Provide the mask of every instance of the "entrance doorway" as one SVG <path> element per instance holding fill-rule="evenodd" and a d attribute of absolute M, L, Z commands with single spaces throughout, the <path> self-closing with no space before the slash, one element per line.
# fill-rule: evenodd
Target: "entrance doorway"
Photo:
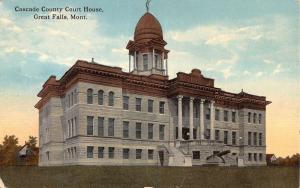
<path fill-rule="evenodd" d="M 184 140 L 189 140 L 189 139 L 191 135 L 189 129 L 190 128 L 187 128 L 183 127 L 182 130 L 182 136 Z M 196 139 L 196 130 L 194 127 L 193 131 L 193 135 L 192 133 L 193 139 Z"/>
<path fill-rule="evenodd" d="M 164 160 L 164 152 L 163 151 L 159 151 L 159 157 L 160 165 L 163 166 Z"/>

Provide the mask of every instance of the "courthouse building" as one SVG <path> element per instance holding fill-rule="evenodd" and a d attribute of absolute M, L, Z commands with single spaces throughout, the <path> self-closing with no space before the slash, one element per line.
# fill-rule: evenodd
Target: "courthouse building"
<path fill-rule="evenodd" d="M 92 60 L 91 62 L 79 60 L 59 79 L 51 75 L 38 95 L 41 99 L 35 106 L 39 111 L 39 166 L 66 165 L 142 165 L 177 166 L 216 165 L 266 165 L 266 107 L 270 102 L 263 96 L 252 95 L 244 92 L 236 93 L 227 92 L 214 86 L 214 79 L 205 77 L 199 69 L 193 69 L 190 73 L 178 72 L 176 78 L 168 79 L 168 58 L 170 51 L 165 48 L 166 43 L 163 38 L 162 28 L 158 20 L 150 13 L 146 12 L 137 23 L 134 34 L 134 39 L 129 41 L 126 47 L 129 55 L 129 72 L 123 72 L 121 68 L 98 64 Z"/>

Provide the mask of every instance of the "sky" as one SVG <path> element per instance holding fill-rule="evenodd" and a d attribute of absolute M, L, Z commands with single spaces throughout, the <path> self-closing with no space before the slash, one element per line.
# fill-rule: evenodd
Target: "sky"
<path fill-rule="evenodd" d="M 242 89 L 248 93 L 266 97 L 273 103 L 267 106 L 267 123 L 266 127 L 267 153 L 274 153 L 279 156 L 291 155 L 300 151 L 299 138 L 300 133 L 299 124 L 300 85 L 299 46 L 299 0 L 249 0 L 245 1 L 235 0 L 171 0 L 167 1 L 157 0 L 152 0 L 150 4 L 150 12 L 157 17 L 163 27 L 164 39 L 168 44 L 166 48 L 170 50 L 169 57 L 169 75 L 172 79 L 179 71 L 188 73 L 194 68 L 200 69 L 204 76 L 215 79 L 215 86 L 227 91 L 237 93 Z M 36 95 L 50 75 L 55 75 L 59 78 L 79 59 L 90 61 L 92 57 L 100 64 L 121 67 L 124 71 L 128 71 L 128 53 L 125 48 L 128 41 L 133 38 L 134 28 L 139 19 L 145 12 L 145 0 L 95 0 L 85 1 L 81 0 L 65 1 L 54 0 L 50 1 L 26 0 L 22 1 L 12 0 L 0 0 L 0 133 L 0 140 L 6 135 L 16 134 L 21 144 L 31 135 L 38 136 L 38 110 L 33 107 L 39 99 Z M 78 13 L 78 15 L 87 15 L 87 20 L 37 20 L 33 19 L 34 12 L 15 12 L 15 6 L 26 8 L 57 7 L 80 7 L 103 8 L 103 13 Z M 38 13 L 45 15 L 52 13 Z"/>

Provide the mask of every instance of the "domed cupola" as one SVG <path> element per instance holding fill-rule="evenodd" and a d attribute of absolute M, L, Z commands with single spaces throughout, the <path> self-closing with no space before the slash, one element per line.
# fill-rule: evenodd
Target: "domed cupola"
<path fill-rule="evenodd" d="M 163 34 L 161 26 L 159 22 L 151 13 L 147 12 L 141 17 L 136 26 L 134 34 L 134 41 L 138 42 L 145 42 L 149 41 L 153 39 L 159 39 L 163 40 Z"/>
<path fill-rule="evenodd" d="M 140 19 L 137 24 L 135 28 L 134 37 L 134 41 L 130 40 L 126 47 L 129 51 L 129 72 L 134 73 L 132 74 L 147 75 L 156 74 L 163 75 L 168 76 L 167 68 L 168 70 L 167 62 L 169 50 L 167 50 L 164 48 L 167 43 L 163 39 L 163 35 L 162 28 L 158 20 L 152 14 L 148 12 L 148 8 L 149 4 L 147 6 L 147 11 Z M 133 66 L 131 69 L 131 59 L 133 56 Z"/>

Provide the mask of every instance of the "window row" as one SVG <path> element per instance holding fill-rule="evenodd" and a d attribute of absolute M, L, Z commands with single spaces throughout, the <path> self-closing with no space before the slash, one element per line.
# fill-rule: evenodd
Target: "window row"
<path fill-rule="evenodd" d="M 263 161 L 263 154 L 261 153 L 248 153 L 248 161 Z M 253 159 L 252 157 L 253 155 Z"/>
<path fill-rule="evenodd" d="M 135 128 L 130 126 L 128 121 L 123 121 L 123 138 L 130 138 L 129 133 L 133 128 L 135 131 L 135 138 L 138 139 L 145 139 L 147 138 L 142 138 L 142 123 L 140 122 L 136 122 L 135 124 Z M 94 135 L 94 117 L 92 116 L 87 116 L 87 135 Z M 97 125 L 98 129 L 98 136 L 103 137 L 104 135 L 104 121 L 105 121 L 104 117 L 98 117 L 98 121 Z M 113 118 L 109 118 L 107 119 L 108 123 L 108 136 L 114 136 L 115 119 Z M 147 139 L 153 139 L 154 137 L 154 124 L 152 123 L 148 123 L 147 126 L 147 132 L 148 134 Z M 164 140 L 165 138 L 165 125 L 161 124 L 159 126 L 159 140 Z"/>
<path fill-rule="evenodd" d="M 229 120 L 229 114 L 230 112 L 227 110 L 223 110 L 223 121 L 228 122 Z M 215 120 L 220 121 L 220 113 L 221 113 L 220 109 L 215 109 Z M 231 118 L 231 122 L 236 122 L 237 118 L 236 117 L 236 111 L 231 111 Z"/>
<path fill-rule="evenodd" d="M 248 145 L 252 145 L 257 146 L 257 145 L 262 146 L 262 144 L 263 138 L 262 133 L 252 132 L 248 132 Z"/>
<path fill-rule="evenodd" d="M 121 152 L 117 152 L 115 149 L 115 147 L 110 147 L 104 148 L 106 147 L 101 147 L 87 146 L 87 158 L 94 158 L 94 154 L 99 158 L 101 159 L 106 158 L 112 159 L 116 158 L 116 155 L 121 156 L 122 154 L 122 158 L 125 159 L 144 159 L 143 156 L 143 152 L 147 152 L 147 159 L 149 160 L 153 160 L 154 158 L 154 150 L 152 149 L 145 150 L 141 149 L 137 149 L 123 148 Z M 136 151 L 135 152 L 135 153 L 132 152 Z"/>
<path fill-rule="evenodd" d="M 231 134 L 231 144 L 233 145 L 237 145 L 237 133 L 236 131 L 232 131 Z M 229 135 L 229 131 L 223 131 L 223 143 L 226 144 L 230 144 L 228 143 Z M 216 141 L 220 141 L 221 140 L 220 135 L 220 130 L 216 129 L 215 132 L 215 139 Z"/>
<path fill-rule="evenodd" d="M 92 116 L 87 116 L 87 135 L 94 135 L 94 117 Z M 98 129 L 98 131 L 97 135 L 101 137 L 105 136 L 104 135 L 104 117 L 98 117 L 97 121 L 98 121 L 97 125 Z M 114 136 L 115 119 L 113 118 L 109 118 L 107 119 L 108 123 L 108 135 L 106 136 Z"/>
<path fill-rule="evenodd" d="M 73 106 L 75 104 L 77 104 L 77 91 L 75 88 L 75 90 L 71 92 L 71 93 L 67 95 L 67 107 L 69 108 Z"/>
<path fill-rule="evenodd" d="M 93 89 L 89 88 L 87 91 L 87 104 L 92 104 L 94 103 L 93 99 L 94 93 Z M 103 105 L 104 103 L 104 91 L 102 90 L 98 90 L 97 95 L 98 101 L 98 105 Z M 110 91 L 108 94 L 108 105 L 110 106 L 114 106 L 114 102 L 115 96 L 114 92 Z"/>
<path fill-rule="evenodd" d="M 70 147 L 72 148 L 67 148 L 64 153 L 64 158 L 67 159 L 73 159 L 77 158 L 77 148 L 75 147 Z"/>
<path fill-rule="evenodd" d="M 145 71 L 149 70 L 149 54 L 142 54 L 142 66 L 144 67 L 139 67 L 139 63 L 138 58 L 140 56 L 136 56 L 136 66 L 137 70 L 141 70 Z M 152 68 L 161 69 L 163 69 L 162 58 L 156 54 L 154 56 L 154 63 L 156 64 L 152 65 Z"/>
<path fill-rule="evenodd" d="M 141 111 L 142 109 L 142 98 L 135 98 L 135 111 Z M 129 102 L 129 96 L 123 96 L 123 109 L 125 110 L 129 110 L 130 107 Z M 149 99 L 148 98 L 148 103 L 147 101 L 148 106 L 147 110 L 149 113 L 153 113 L 154 101 L 155 100 Z M 160 114 L 164 114 L 165 112 L 165 103 L 164 101 L 160 101 L 159 104 L 159 112 Z"/>
<path fill-rule="evenodd" d="M 76 136 L 77 132 L 76 134 L 77 126 L 77 118 L 75 117 L 73 118 L 69 120 L 68 119 L 68 124 L 66 129 L 67 135 L 66 133 L 66 138 L 70 138 L 74 136 Z"/>
<path fill-rule="evenodd" d="M 123 121 L 123 138 L 127 138 L 131 137 L 129 135 L 130 129 L 133 129 L 133 127 L 129 126 L 129 122 L 127 121 Z M 140 122 L 136 122 L 135 127 L 135 138 L 138 139 L 142 139 L 142 123 Z M 148 123 L 147 126 L 147 134 L 148 132 L 147 139 L 148 139 L 152 140 L 154 137 L 154 124 L 152 123 Z M 164 140 L 165 134 L 165 125 L 161 124 L 159 126 L 159 140 Z M 144 137 L 143 139 L 145 139 Z"/>
<path fill-rule="evenodd" d="M 249 122 L 250 124 L 252 119 L 252 123 L 256 124 L 256 123 L 261 124 L 262 124 L 262 114 L 258 114 L 258 122 L 257 119 L 257 113 L 253 113 L 253 114 L 250 112 L 248 112 L 248 124 Z"/>

